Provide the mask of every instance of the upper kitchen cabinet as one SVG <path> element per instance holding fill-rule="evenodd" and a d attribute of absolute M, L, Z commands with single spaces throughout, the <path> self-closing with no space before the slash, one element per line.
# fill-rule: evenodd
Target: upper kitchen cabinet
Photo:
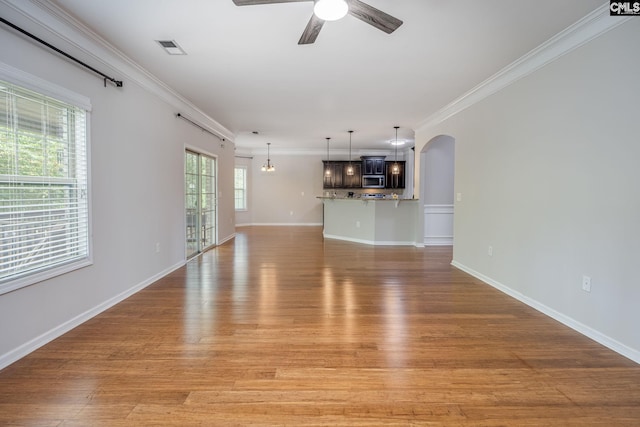
<path fill-rule="evenodd" d="M 362 175 L 385 175 L 385 156 L 361 156 L 362 164 Z"/>
<path fill-rule="evenodd" d="M 353 188 L 361 188 L 362 184 L 362 167 L 361 162 L 337 161 L 323 161 L 323 189 L 330 189 Z M 351 163 L 354 171 L 353 175 L 348 175 L 347 171 Z"/>
<path fill-rule="evenodd" d="M 335 161 L 323 161 L 323 189 L 343 188 L 344 165 L 342 164 L 345 162 Z"/>
<path fill-rule="evenodd" d="M 384 177 L 383 184 L 378 188 L 395 189 L 405 189 L 405 161 L 398 161 L 399 170 L 399 174 L 392 174 L 392 168 L 395 161 L 386 161 L 383 156 L 374 157 L 362 156 L 362 162 L 336 161 L 323 161 L 323 189 L 338 189 L 359 188 L 363 188 L 362 177 L 370 175 Z M 349 176 L 347 172 L 350 164 L 353 168 L 354 174 Z"/>
<path fill-rule="evenodd" d="M 362 166 L 360 162 L 350 162 L 346 161 L 348 162 L 344 162 L 343 177 L 343 188 L 362 188 Z M 353 175 L 348 175 L 347 171 L 351 163 L 353 170 Z"/>
<path fill-rule="evenodd" d="M 395 162 L 393 161 L 386 161 L 385 164 L 385 188 L 392 189 L 405 189 L 405 161 L 398 161 L 399 173 L 397 174 L 393 174 L 392 169 Z"/>

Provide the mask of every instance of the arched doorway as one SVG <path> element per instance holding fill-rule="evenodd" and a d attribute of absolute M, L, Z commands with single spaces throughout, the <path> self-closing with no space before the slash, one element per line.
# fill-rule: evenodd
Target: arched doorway
<path fill-rule="evenodd" d="M 423 224 L 424 246 L 453 246 L 454 191 L 455 153 L 455 139 L 447 135 L 439 135 L 430 140 L 422 149 L 420 155 L 420 193 L 419 198 L 422 202 L 424 223 Z"/>

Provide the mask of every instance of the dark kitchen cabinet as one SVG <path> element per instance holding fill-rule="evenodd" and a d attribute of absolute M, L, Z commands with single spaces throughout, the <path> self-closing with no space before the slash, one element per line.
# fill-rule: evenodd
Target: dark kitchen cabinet
<path fill-rule="evenodd" d="M 362 164 L 362 175 L 385 175 L 385 156 L 361 156 Z"/>
<path fill-rule="evenodd" d="M 323 161 L 323 188 L 325 189 L 342 188 L 343 184 L 343 177 L 344 167 L 343 162 L 333 161 Z"/>
<path fill-rule="evenodd" d="M 343 177 L 343 188 L 361 188 L 362 184 L 362 179 L 361 162 L 352 162 L 351 165 L 354 171 L 353 175 L 348 175 L 347 172 L 350 162 L 344 162 Z"/>
<path fill-rule="evenodd" d="M 354 172 L 353 176 L 346 173 L 350 163 L 349 161 L 323 161 L 323 189 L 330 189 L 353 188 L 361 188 L 362 184 L 362 166 L 360 162 L 351 162 Z"/>
<path fill-rule="evenodd" d="M 399 170 L 399 174 L 395 175 L 392 173 L 392 169 L 395 162 L 393 161 L 386 161 L 385 164 L 385 188 L 392 189 L 405 189 L 405 161 L 398 161 Z"/>

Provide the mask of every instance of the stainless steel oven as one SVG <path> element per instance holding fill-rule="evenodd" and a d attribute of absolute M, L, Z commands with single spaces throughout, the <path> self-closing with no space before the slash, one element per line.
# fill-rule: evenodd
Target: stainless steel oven
<path fill-rule="evenodd" d="M 362 175 L 362 188 L 385 188 L 385 175 Z"/>

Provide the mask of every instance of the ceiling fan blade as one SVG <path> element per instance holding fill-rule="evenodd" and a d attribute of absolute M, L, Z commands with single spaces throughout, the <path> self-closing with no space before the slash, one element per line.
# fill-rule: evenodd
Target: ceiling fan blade
<path fill-rule="evenodd" d="M 290 3 L 288 2 L 299 2 L 314 1 L 312 0 L 233 0 L 234 4 L 238 6 L 256 5 L 265 4 Z"/>
<path fill-rule="evenodd" d="M 314 14 L 313 14 L 306 27 L 298 43 L 300 45 L 306 44 L 310 44 L 314 43 L 325 21 L 319 18 Z"/>
<path fill-rule="evenodd" d="M 349 7 L 349 14 L 389 34 L 390 34 L 403 24 L 403 21 L 396 18 L 369 5 L 358 0 L 347 0 Z"/>

